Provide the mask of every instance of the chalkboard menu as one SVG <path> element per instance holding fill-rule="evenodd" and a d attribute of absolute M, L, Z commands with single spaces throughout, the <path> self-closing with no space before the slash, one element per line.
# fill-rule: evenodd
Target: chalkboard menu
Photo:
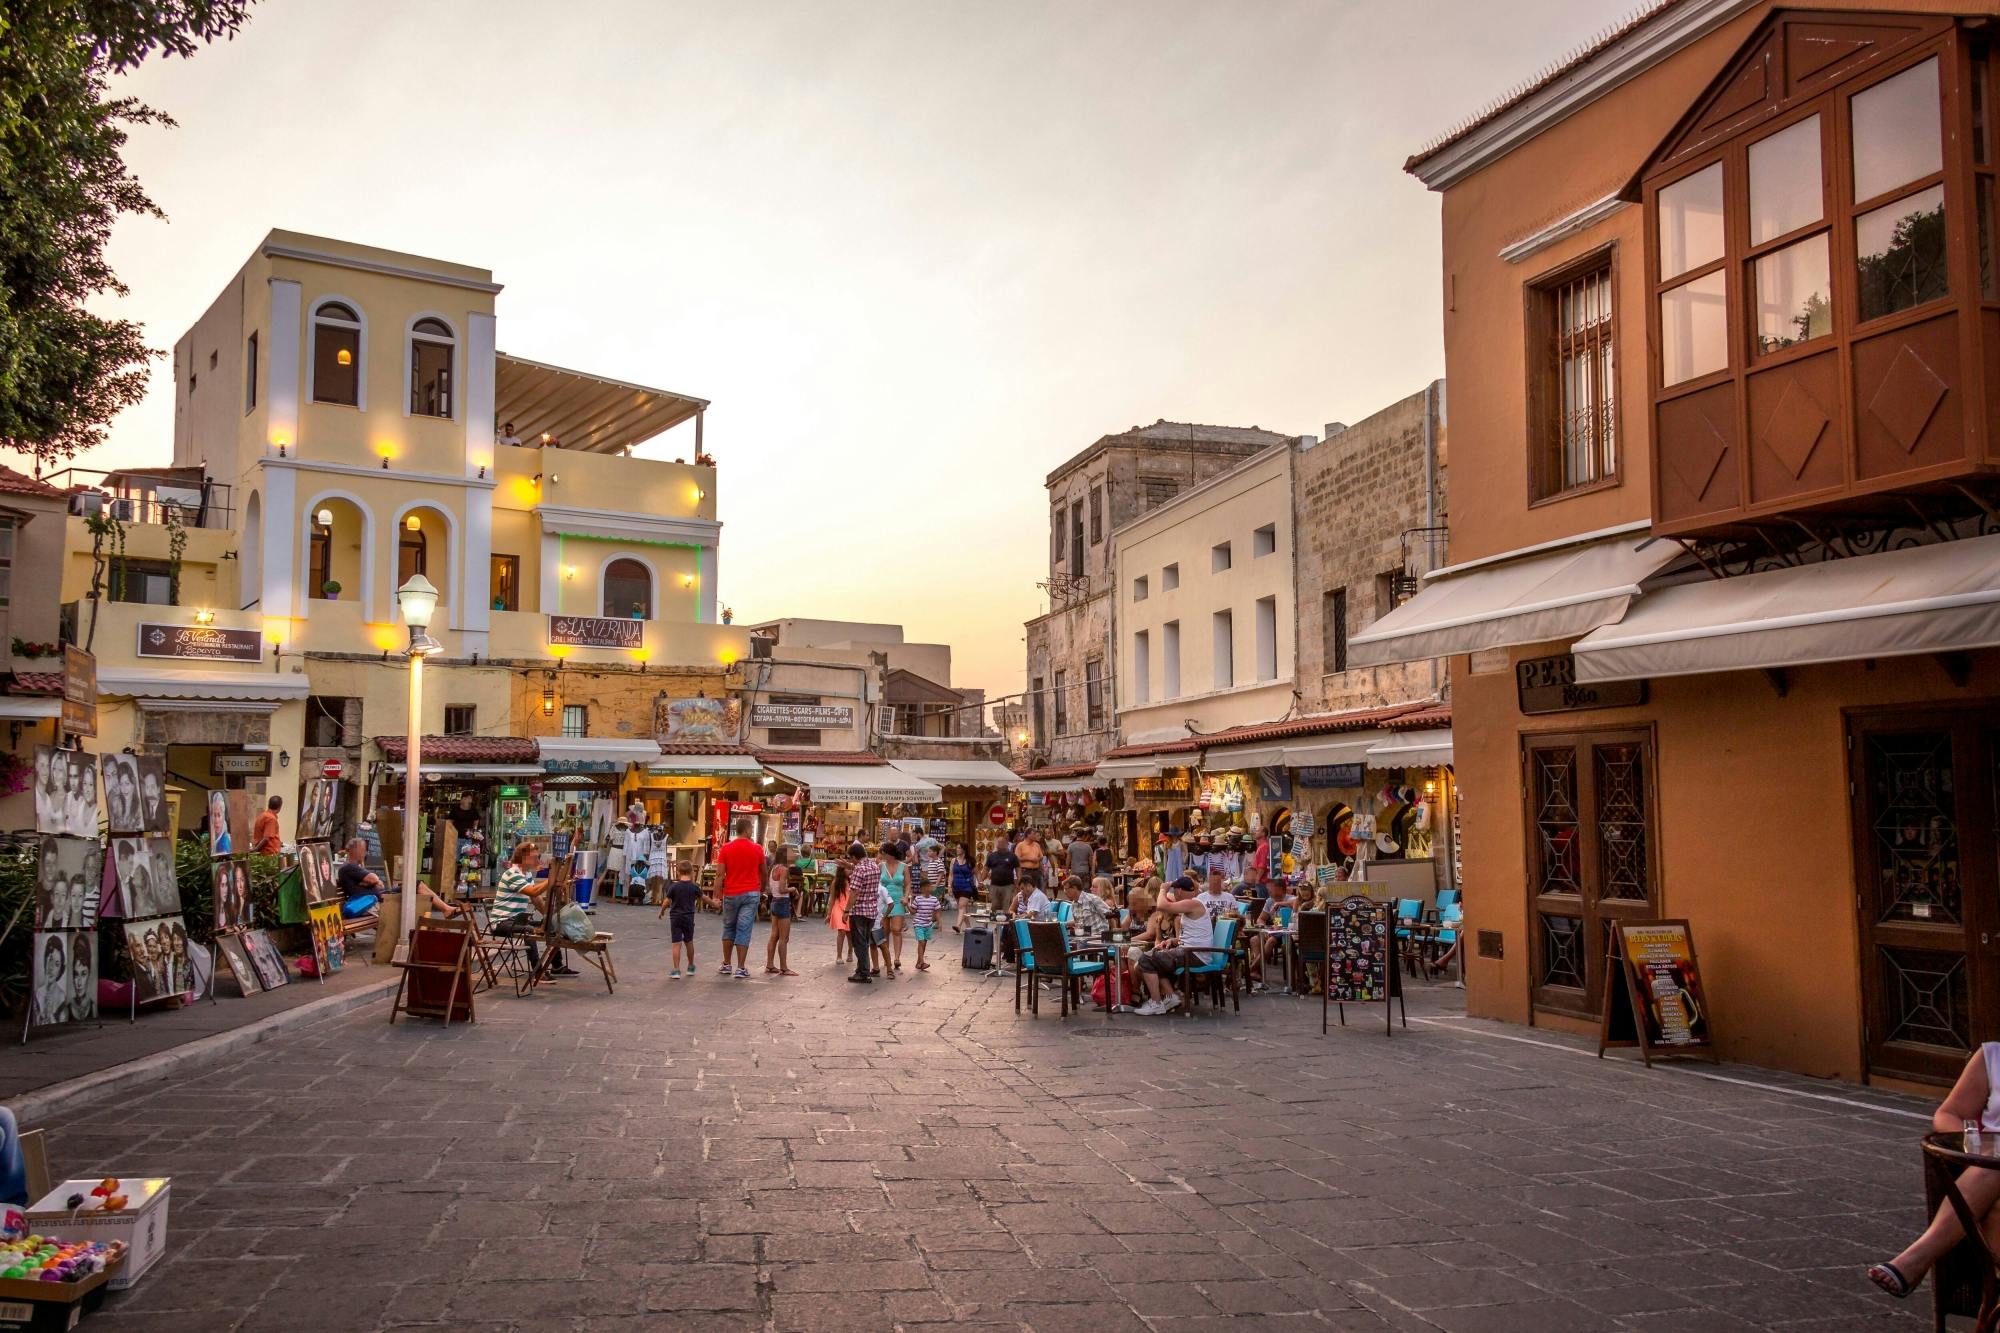
<path fill-rule="evenodd" d="M 1388 906 L 1360 896 L 1350 896 L 1331 906 L 1329 913 L 1330 940 L 1328 978 L 1328 995 L 1335 1003 L 1370 1003 L 1387 1000 Z"/>

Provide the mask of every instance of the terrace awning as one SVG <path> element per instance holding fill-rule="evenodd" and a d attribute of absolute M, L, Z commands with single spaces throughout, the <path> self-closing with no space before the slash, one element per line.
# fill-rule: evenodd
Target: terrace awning
<path fill-rule="evenodd" d="M 1161 776 L 1164 766 L 1159 757 L 1141 757 L 1101 760 L 1095 774 L 1095 782 L 1100 785 L 1143 778 L 1155 778 Z"/>
<path fill-rule="evenodd" d="M 1397 733 L 1375 743 L 1368 749 L 1366 763 L 1372 768 L 1423 767 L 1453 763 L 1453 743 L 1451 729 L 1441 728 Z"/>
<path fill-rule="evenodd" d="M 817 803 L 913 803 L 934 804 L 943 801 L 943 793 L 937 785 L 911 776 L 886 763 L 878 765 L 841 764 L 827 765 L 781 763 L 766 765 L 772 773 L 807 790 L 811 800 Z"/>
<path fill-rule="evenodd" d="M 1015 789 L 1022 785 L 1020 777 L 1000 763 L 986 759 L 891 759 L 889 765 L 917 780 L 934 784 L 941 788 Z"/>
<path fill-rule="evenodd" d="M 666 753 L 647 765 L 647 773 L 657 776 L 759 776 L 765 768 L 754 756 L 747 754 Z"/>
<path fill-rule="evenodd" d="M 660 434 L 698 414 L 707 406 L 706 400 L 500 353 L 496 354 L 495 424 L 513 423 L 525 445 L 534 445 L 545 432 L 564 448 L 612 455 Z"/>

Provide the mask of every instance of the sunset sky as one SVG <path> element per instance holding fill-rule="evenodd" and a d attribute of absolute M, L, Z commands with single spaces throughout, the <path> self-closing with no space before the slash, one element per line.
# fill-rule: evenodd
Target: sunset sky
<path fill-rule="evenodd" d="M 273 226 L 490 267 L 501 283 L 499 347 L 513 353 L 710 398 L 706 439 L 720 466 L 721 598 L 744 622 L 788 615 L 903 622 L 911 638 L 954 645 L 956 683 L 1009 693 L 1022 687 L 1022 621 L 1043 609 L 1046 472 L 1100 435 L 1163 418 L 1317 433 L 1328 420 L 1355 421 L 1441 375 L 1437 200 L 1399 169 L 1409 151 L 1618 16 L 1585 0 L 1064 0 L 826 0 L 574 5 L 267 0 L 234 42 L 147 67 L 119 87 L 173 115 L 180 127 L 136 132 L 127 158 L 170 221 L 127 220 L 110 253 L 132 295 L 102 307 L 143 323 L 152 345 L 168 349 Z M 163 358 L 146 402 L 122 416 L 89 465 L 161 463 L 171 455 L 171 385 Z M 693 446 L 671 434 L 640 451 L 673 458 Z"/>

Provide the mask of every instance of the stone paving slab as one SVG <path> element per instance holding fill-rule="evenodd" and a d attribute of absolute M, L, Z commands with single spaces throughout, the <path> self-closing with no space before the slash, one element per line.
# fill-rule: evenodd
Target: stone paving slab
<path fill-rule="evenodd" d="M 823 923 L 799 923 L 792 978 L 667 980 L 665 927 L 647 911 L 603 906 L 625 984 L 609 996 L 592 973 L 529 998 L 483 994 L 473 1027 L 387 1020 L 387 1001 L 64 1115 L 50 1130 L 58 1170 L 175 1177 L 169 1259 L 89 1322 L 97 1330 L 607 1329 L 1129 1329 L 1168 1333 L 1237 1328 L 1563 1333 L 1568 1330 L 1915 1329 L 1927 1322 L 1928 1292 L 1901 1306 L 1872 1292 L 1860 1271 L 1921 1225 L 1916 1137 L 1928 1108 L 1913 1099 L 1786 1082 L 1728 1066 L 1713 1077 L 1591 1057 L 1560 1036 L 1464 1020 L 1460 991 L 1413 986 L 1410 1027 L 1386 1038 L 1373 1013 L 1321 1038 L 1316 1004 L 1272 995 L 1187 1019 L 1015 1016 L 1011 984 L 962 972 L 955 963 L 866 988 L 842 983 Z M 702 918 L 703 962 L 714 964 L 714 918 Z"/>

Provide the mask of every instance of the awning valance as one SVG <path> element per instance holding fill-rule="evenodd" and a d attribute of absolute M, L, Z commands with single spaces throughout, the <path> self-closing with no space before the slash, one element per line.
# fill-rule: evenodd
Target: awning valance
<path fill-rule="evenodd" d="M 1011 790 L 1022 786 L 1020 777 L 1000 763 L 987 759 L 891 759 L 889 765 L 918 780 L 933 784 L 941 788 L 952 787 Z"/>
<path fill-rule="evenodd" d="M 423 776 L 462 777 L 525 777 L 539 776 L 544 770 L 538 765 L 494 763 L 458 762 L 433 763 L 426 761 L 420 763 L 420 771 Z M 390 774 L 401 775 L 408 770 L 404 762 L 389 762 L 385 766 Z"/>
<path fill-rule="evenodd" d="M 1028 794 L 1075 794 L 1103 784 L 1102 780 L 1094 776 L 1053 779 L 1039 779 L 1023 781 L 1020 786 L 1021 791 Z"/>
<path fill-rule="evenodd" d="M 631 764 L 649 765 L 660 761 L 661 751 L 656 741 L 603 738 L 575 738 L 541 737 L 537 740 L 543 770 L 552 773 L 579 772 L 616 772 Z"/>
<path fill-rule="evenodd" d="M 1160 777 L 1165 767 L 1158 757 L 1131 757 L 1120 759 L 1107 759 L 1100 762 L 1096 770 L 1095 779 L 1099 785 L 1142 778 Z"/>
<path fill-rule="evenodd" d="M 1572 647 L 1579 682 L 1635 679 L 1959 651 L 2000 645 L 2000 534 L 1669 587 L 1650 593 L 1619 622 L 1590 633 Z"/>
<path fill-rule="evenodd" d="M 259 669 L 237 672 L 158 668 L 99 667 L 98 688 L 101 695 L 141 698 L 266 701 L 280 701 L 306 698 L 312 686 L 304 674 L 274 674 Z"/>
<path fill-rule="evenodd" d="M 1350 666 L 1371 666 L 1463 654 L 1484 649 L 1573 638 L 1620 619 L 1644 581 L 1683 553 L 1681 546 L 1669 540 L 1629 534 L 1584 544 L 1435 571 L 1414 598 L 1386 614 L 1350 640 Z"/>
<path fill-rule="evenodd" d="M 0 719 L 13 721 L 49 719 L 60 716 L 61 701 L 55 698 L 32 696 L 0 696 Z"/>
<path fill-rule="evenodd" d="M 1285 748 L 1279 744 L 1263 744 L 1257 745 L 1220 747 L 1204 751 L 1201 766 L 1212 771 L 1253 770 L 1268 766 L 1277 766 L 1285 764 Z"/>
<path fill-rule="evenodd" d="M 1373 744 L 1366 753 L 1368 767 L 1385 769 L 1409 766 L 1429 766 L 1453 763 L 1452 733 L 1450 729 L 1425 729 L 1394 734 Z"/>
<path fill-rule="evenodd" d="M 1291 768 L 1315 767 L 1366 762 L 1369 750 L 1384 737 L 1378 729 L 1348 734 L 1339 738 L 1300 742 L 1287 745 L 1284 752 L 1284 763 Z"/>
<path fill-rule="evenodd" d="M 656 776 L 757 776 L 764 772 L 762 763 L 753 756 L 745 754 L 680 754 L 665 752 L 659 759 L 648 764 L 647 773 Z"/>
<path fill-rule="evenodd" d="M 819 765 L 786 763 L 767 765 L 777 776 L 806 789 L 813 802 L 937 803 L 942 801 L 943 793 L 937 785 L 911 776 L 886 763 L 879 765 Z"/>

